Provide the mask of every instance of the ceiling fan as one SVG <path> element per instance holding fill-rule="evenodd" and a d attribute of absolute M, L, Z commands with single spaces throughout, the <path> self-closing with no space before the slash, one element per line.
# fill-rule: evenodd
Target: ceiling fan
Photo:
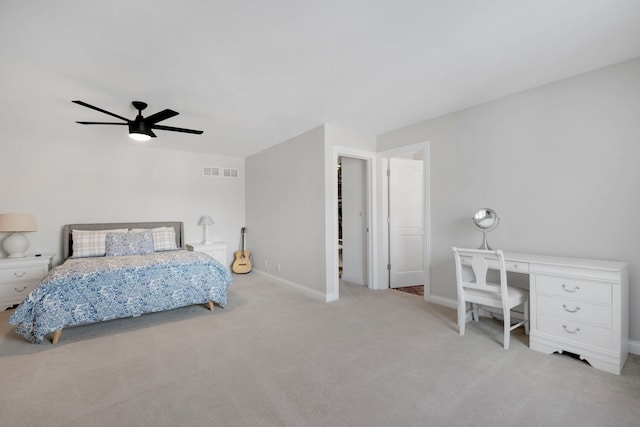
<path fill-rule="evenodd" d="M 132 105 L 138 110 L 138 114 L 134 120 L 130 120 L 124 117 L 89 104 L 79 100 L 74 100 L 72 102 L 117 118 L 125 122 L 97 122 L 77 121 L 76 123 L 87 125 L 128 125 L 129 129 L 129 137 L 137 141 L 147 141 L 156 136 L 153 130 L 161 130 L 197 134 L 202 134 L 204 131 L 159 125 L 157 123 L 175 116 L 179 113 L 170 109 L 166 109 L 157 113 L 151 115 L 146 118 L 142 116 L 142 111 L 147 107 L 146 103 L 139 101 L 133 101 Z"/>

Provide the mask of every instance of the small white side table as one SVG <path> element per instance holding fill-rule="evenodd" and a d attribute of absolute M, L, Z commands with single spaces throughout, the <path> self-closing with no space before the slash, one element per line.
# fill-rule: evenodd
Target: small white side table
<path fill-rule="evenodd" d="M 0 259 L 0 311 L 17 304 L 21 303 L 49 272 L 54 254 L 44 254 L 40 256 L 26 256 L 22 258 L 6 258 Z"/>
<path fill-rule="evenodd" d="M 199 243 L 190 243 L 186 245 L 187 249 L 191 251 L 204 252 L 211 256 L 222 264 L 226 267 L 228 267 L 227 262 L 227 244 L 223 242 L 213 242 L 209 244 Z"/>

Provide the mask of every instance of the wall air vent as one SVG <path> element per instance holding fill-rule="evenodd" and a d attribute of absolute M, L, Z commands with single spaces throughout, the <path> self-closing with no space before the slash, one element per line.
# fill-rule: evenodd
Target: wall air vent
<path fill-rule="evenodd" d="M 220 176 L 220 168 L 216 167 L 204 167 L 203 170 L 203 175 L 206 176 L 211 176 L 213 177 Z"/>
<path fill-rule="evenodd" d="M 226 168 L 224 168 L 223 171 L 223 176 L 226 177 L 233 178 L 237 178 L 239 177 L 239 173 L 238 169 Z"/>

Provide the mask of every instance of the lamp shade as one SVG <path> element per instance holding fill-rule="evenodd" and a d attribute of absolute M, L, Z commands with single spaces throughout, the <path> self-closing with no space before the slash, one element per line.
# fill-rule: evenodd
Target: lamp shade
<path fill-rule="evenodd" d="M 0 232 L 30 232 L 37 231 L 37 226 L 35 217 L 33 214 L 23 213 L 5 213 L 0 215 Z"/>
<path fill-rule="evenodd" d="M 215 223 L 213 219 L 208 215 L 206 215 L 201 217 L 198 223 L 198 225 L 211 225 Z"/>

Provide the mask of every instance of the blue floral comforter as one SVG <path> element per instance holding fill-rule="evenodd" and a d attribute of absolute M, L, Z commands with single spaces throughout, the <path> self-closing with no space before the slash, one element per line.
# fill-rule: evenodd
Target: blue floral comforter
<path fill-rule="evenodd" d="M 227 290 L 232 281 L 229 270 L 207 254 L 181 250 L 144 255 L 69 259 L 53 270 L 16 310 L 10 319 L 10 323 L 17 326 L 16 331 L 34 343 L 41 343 L 46 334 L 68 326 L 85 324 L 167 310 L 179 307 L 213 301 L 223 307 L 227 302 Z"/>

